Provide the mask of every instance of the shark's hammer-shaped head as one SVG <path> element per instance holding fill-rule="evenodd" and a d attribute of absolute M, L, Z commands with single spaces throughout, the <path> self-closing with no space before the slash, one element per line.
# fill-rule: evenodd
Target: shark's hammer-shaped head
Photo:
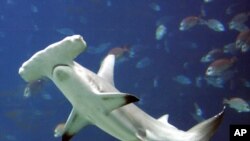
<path fill-rule="evenodd" d="M 19 73 L 24 80 L 28 82 L 39 79 L 39 78 L 43 77 L 47 77 L 51 78 L 54 67 L 58 66 L 59 65 L 69 65 L 69 66 L 73 63 L 73 59 L 74 59 L 82 52 L 87 48 L 86 43 L 80 35 L 72 35 L 74 36 L 69 36 L 60 41 L 50 45 L 49 46 L 33 55 L 30 59 L 23 63 L 19 70 Z"/>

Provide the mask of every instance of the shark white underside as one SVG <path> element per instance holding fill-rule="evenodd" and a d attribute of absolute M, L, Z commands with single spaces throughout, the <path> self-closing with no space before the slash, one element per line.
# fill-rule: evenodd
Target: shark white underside
<path fill-rule="evenodd" d="M 73 61 L 78 55 L 86 49 L 86 43 L 80 35 L 75 35 L 66 38 L 58 42 L 51 45 L 35 54 L 20 67 L 19 73 L 24 80 L 28 82 L 44 77 L 50 78 L 70 102 L 72 104 L 73 108 L 65 124 L 55 129 L 55 137 L 62 136 L 62 141 L 68 141 L 83 128 L 88 125 L 94 125 L 98 127 L 109 134 L 122 141 L 208 141 L 214 133 L 221 122 L 223 117 L 223 111 L 211 118 L 206 120 L 187 131 L 183 131 L 168 123 L 168 115 L 165 115 L 158 119 L 155 119 L 132 103 L 138 101 L 138 99 L 132 95 L 120 92 L 115 88 L 113 78 L 115 59 L 115 54 L 110 53 L 105 58 L 97 74 L 87 69 Z"/>

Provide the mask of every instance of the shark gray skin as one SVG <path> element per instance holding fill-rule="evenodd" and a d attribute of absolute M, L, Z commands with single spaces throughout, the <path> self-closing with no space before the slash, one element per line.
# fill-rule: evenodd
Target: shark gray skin
<path fill-rule="evenodd" d="M 121 141 L 209 141 L 222 121 L 224 110 L 218 114 L 198 124 L 187 131 L 180 130 L 168 122 L 168 115 L 164 115 L 158 119 L 152 117 L 134 104 L 138 99 L 132 95 L 120 92 L 114 85 L 113 76 L 115 61 L 115 54 L 109 53 L 104 59 L 98 73 L 93 72 L 73 61 L 78 55 L 86 49 L 86 43 L 80 35 L 73 35 L 63 39 L 34 54 L 30 59 L 23 63 L 19 70 L 19 73 L 24 80 L 28 82 L 44 77 L 47 77 L 52 80 L 73 106 L 73 108 L 65 124 L 60 124 L 55 130 L 54 136 L 57 137 L 62 136 L 62 141 L 68 141 L 83 128 L 89 125 L 94 125 Z"/>

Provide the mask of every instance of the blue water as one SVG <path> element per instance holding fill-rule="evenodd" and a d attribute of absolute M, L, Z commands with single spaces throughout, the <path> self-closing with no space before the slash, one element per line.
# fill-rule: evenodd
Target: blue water
<path fill-rule="evenodd" d="M 232 79 L 219 88 L 209 85 L 203 80 L 200 85 L 195 85 L 195 78 L 204 76 L 208 64 L 201 63 L 200 58 L 210 50 L 214 48 L 223 48 L 224 45 L 235 41 L 239 32 L 228 28 L 228 22 L 238 13 L 250 11 L 250 6 L 246 0 L 214 0 L 210 3 L 205 3 L 201 0 L 92 0 L 45 0 L 41 1 L 29 0 L 0 0 L 0 7 L 0 83 L 0 141 L 43 141 L 62 140 L 53 136 L 53 130 L 58 123 L 65 122 L 71 109 L 71 105 L 51 81 L 47 81 L 42 90 L 37 94 L 31 95 L 28 99 L 22 95 L 26 84 L 18 74 L 18 70 L 22 63 L 32 56 L 35 52 L 44 48 L 50 44 L 63 39 L 66 35 L 78 34 L 82 35 L 90 48 L 98 48 L 101 50 L 93 50 L 82 54 L 76 59 L 79 63 L 93 71 L 98 71 L 101 60 L 111 48 L 125 44 L 130 45 L 133 55 L 126 55 L 124 60 L 117 64 L 115 71 L 115 79 L 116 87 L 121 91 L 133 94 L 142 99 L 137 105 L 155 118 L 167 113 L 170 114 L 169 122 L 182 130 L 187 130 L 197 123 L 190 114 L 195 112 L 194 103 L 198 104 L 201 108 L 205 118 L 211 117 L 220 111 L 223 106 L 222 102 L 223 98 L 240 97 L 250 101 L 250 88 L 242 85 L 239 80 L 250 80 L 249 69 L 249 52 L 236 54 L 238 61 L 235 67 L 237 72 Z M 206 13 L 205 19 L 213 18 L 222 22 L 227 30 L 223 32 L 216 32 L 204 26 L 196 26 L 187 31 L 179 31 L 179 25 L 182 19 L 188 16 L 199 16 L 201 12 L 201 6 Z M 224 120 L 211 141 L 229 140 L 229 124 L 250 124 L 250 113 L 239 113 L 227 107 Z M 72 140 L 92 140 L 115 141 L 116 139 L 93 126 L 81 130 Z M 164 25 L 167 29 L 165 36 L 160 40 L 155 40 L 155 31 L 159 23 Z M 184 85 L 173 79 L 179 75 L 183 75 L 190 79 L 191 84 Z M 137 68 L 136 64 L 144 57 L 151 59 L 147 65 Z M 227 15 L 226 11 L 229 7 L 231 11 Z M 250 19 L 245 24 L 250 27 Z M 161 7 L 158 11 L 155 5 Z"/>

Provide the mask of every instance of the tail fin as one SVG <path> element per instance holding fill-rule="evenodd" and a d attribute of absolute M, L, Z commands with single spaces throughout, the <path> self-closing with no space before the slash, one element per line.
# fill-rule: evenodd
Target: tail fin
<path fill-rule="evenodd" d="M 225 106 L 222 111 L 223 112 L 221 112 L 213 117 L 210 118 L 198 124 L 187 131 L 187 133 L 194 134 L 194 135 L 192 139 L 192 141 L 209 141 L 222 121 L 223 119 Z"/>

